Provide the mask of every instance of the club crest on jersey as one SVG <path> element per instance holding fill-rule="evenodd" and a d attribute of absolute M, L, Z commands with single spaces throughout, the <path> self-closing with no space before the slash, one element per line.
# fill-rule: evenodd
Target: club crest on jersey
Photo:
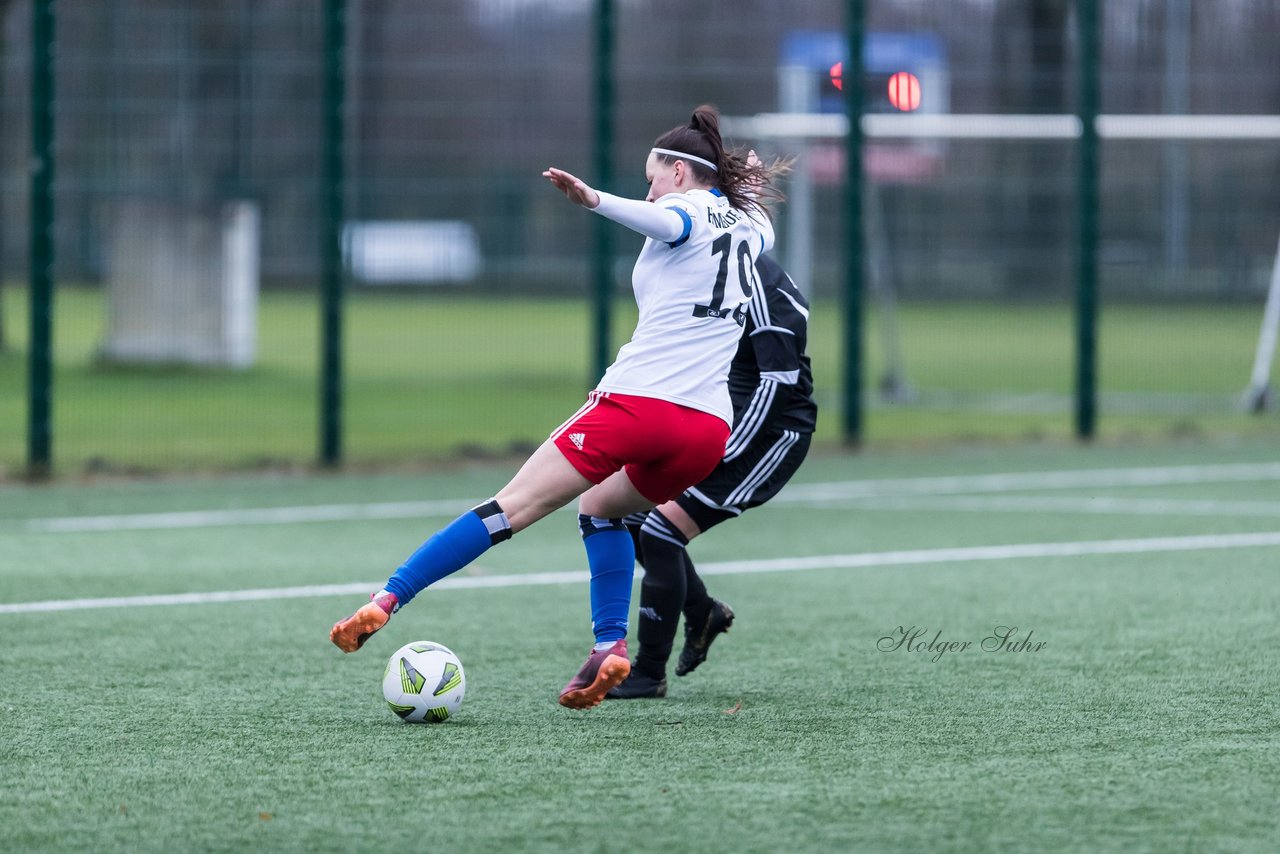
<path fill-rule="evenodd" d="M 579 450 L 583 450 L 585 439 L 585 433 L 577 432 L 579 433 L 572 433 L 568 434 L 568 438 L 573 445 Z"/>

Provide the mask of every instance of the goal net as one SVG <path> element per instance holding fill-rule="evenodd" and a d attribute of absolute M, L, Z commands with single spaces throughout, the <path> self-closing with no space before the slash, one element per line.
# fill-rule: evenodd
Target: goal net
<path fill-rule="evenodd" d="M 114 219 L 112 248 L 107 282 L 108 316 L 100 357 L 111 363 L 250 368 L 256 355 L 259 278 L 259 215 L 255 203 L 235 202 L 209 207 L 182 206 L 151 199 L 138 199 L 120 203 Z"/>
<path fill-rule="evenodd" d="M 1280 325 L 1280 241 L 1278 244 L 1262 320 L 1250 383 L 1245 393 L 1244 404 L 1251 412 L 1260 413 L 1270 408 L 1271 401 L 1270 380 Z"/>
<path fill-rule="evenodd" d="M 1014 115 L 889 113 L 864 115 L 865 242 L 873 320 L 867 334 L 883 402 L 954 408 L 1070 411 L 1073 344 L 1072 310 L 1077 264 L 1077 147 L 1082 123 L 1075 115 Z M 1177 415 L 1236 411 L 1243 382 L 1249 380 L 1244 402 L 1253 412 L 1265 410 L 1280 318 L 1280 208 L 1271 192 L 1257 185 L 1260 176 L 1280 175 L 1280 115 L 1102 115 L 1097 118 L 1101 165 L 1099 397 L 1106 412 Z M 770 153 L 801 154 L 788 201 L 812 205 L 810 211 L 785 211 L 780 230 L 780 253 L 813 259 L 811 289 L 819 295 L 838 295 L 841 281 L 838 222 L 847 118 L 839 113 L 764 113 L 726 119 L 726 136 Z"/>

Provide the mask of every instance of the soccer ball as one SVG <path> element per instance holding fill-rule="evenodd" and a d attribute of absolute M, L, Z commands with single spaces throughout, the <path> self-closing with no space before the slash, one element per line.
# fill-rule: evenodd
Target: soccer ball
<path fill-rule="evenodd" d="M 442 645 L 432 642 L 421 641 L 407 644 L 396 651 L 390 658 L 383 676 L 383 695 L 392 711 L 405 721 L 413 723 L 441 723 L 458 711 L 465 693 L 465 676 L 461 662 L 453 652 Z"/>

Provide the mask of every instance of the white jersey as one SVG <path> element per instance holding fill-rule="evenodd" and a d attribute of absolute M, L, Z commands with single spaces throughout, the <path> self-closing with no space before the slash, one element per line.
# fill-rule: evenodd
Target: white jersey
<path fill-rule="evenodd" d="M 597 390 L 657 398 L 716 415 L 732 426 L 733 411 L 727 383 L 730 363 L 736 353 L 751 292 L 758 287 L 754 261 L 773 244 L 773 229 L 764 215 L 750 216 L 732 207 L 719 190 L 696 190 L 663 196 L 652 203 L 627 200 L 601 193 L 601 204 L 595 210 L 648 236 L 632 272 L 632 286 L 639 310 L 637 326 L 630 341 L 624 345 L 598 385 Z"/>

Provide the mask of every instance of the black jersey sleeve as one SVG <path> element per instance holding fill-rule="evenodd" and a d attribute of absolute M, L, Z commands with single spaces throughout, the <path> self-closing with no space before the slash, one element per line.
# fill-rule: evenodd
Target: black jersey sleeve
<path fill-rule="evenodd" d="M 762 256 L 756 264 L 760 287 L 753 292 L 744 334 L 750 343 L 759 377 L 755 390 L 748 402 L 735 413 L 735 423 L 726 447 L 725 459 L 730 460 L 742 453 L 757 435 L 789 405 L 793 391 L 800 381 L 807 340 L 808 304 L 782 268 L 768 256 Z"/>

